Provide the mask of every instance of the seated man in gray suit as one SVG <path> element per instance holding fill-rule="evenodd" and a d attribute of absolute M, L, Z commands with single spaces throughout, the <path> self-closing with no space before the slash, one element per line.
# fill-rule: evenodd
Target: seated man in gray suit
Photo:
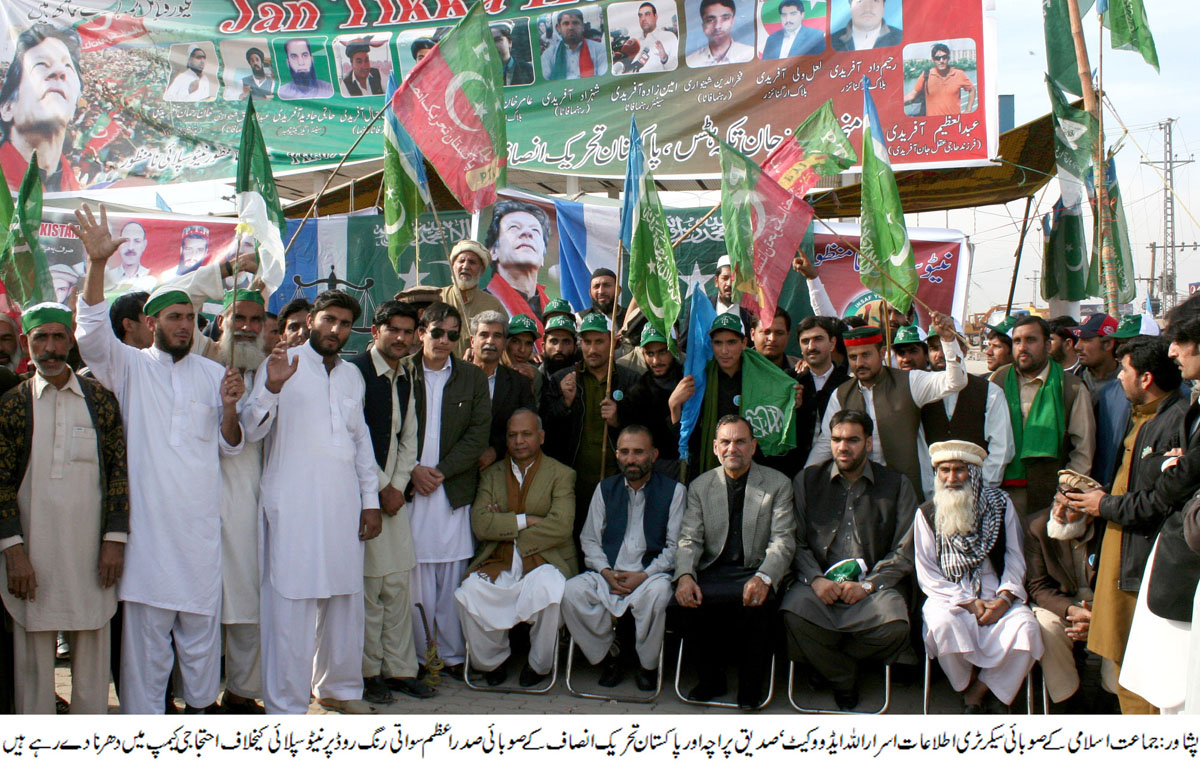
<path fill-rule="evenodd" d="M 907 589 L 902 587 L 912 572 L 912 527 L 917 504 L 916 494 L 907 476 L 869 459 L 874 428 L 871 418 L 863 411 L 841 410 L 831 419 L 832 460 L 807 468 L 793 480 L 798 534 L 793 569 L 798 576 L 781 603 L 791 658 L 803 660 L 831 686 L 838 708 L 849 711 L 858 705 L 857 663 L 865 659 L 894 660 L 907 644 L 909 630 Z"/>
<path fill-rule="evenodd" d="M 718 420 L 713 448 L 721 466 L 701 474 L 691 483 L 675 558 L 676 601 L 685 609 L 684 634 L 694 666 L 698 666 L 700 681 L 687 697 L 695 701 L 707 701 L 726 693 L 724 656 L 735 654 L 738 672 L 737 704 L 744 709 L 756 708 L 762 701 L 762 685 L 771 654 L 771 624 L 777 601 L 776 591 L 792 559 L 796 543 L 792 485 L 784 474 L 751 462 L 757 445 L 749 422 L 737 415 L 727 415 Z"/>

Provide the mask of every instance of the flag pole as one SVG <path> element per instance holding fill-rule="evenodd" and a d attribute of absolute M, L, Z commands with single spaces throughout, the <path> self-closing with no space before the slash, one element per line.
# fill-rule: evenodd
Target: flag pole
<path fill-rule="evenodd" d="M 606 397 L 611 396 L 612 380 L 615 364 L 616 342 L 617 333 L 615 322 L 621 294 L 621 283 L 620 278 L 622 270 L 623 248 L 623 242 L 618 240 L 616 271 L 616 287 L 610 319 L 610 350 L 607 366 Z M 600 473 L 603 480 L 606 469 L 606 459 L 608 448 L 608 424 L 605 420 L 602 445 Z"/>
<path fill-rule="evenodd" d="M 691 227 L 675 240 L 672 244 L 673 249 L 685 240 L 694 232 L 715 213 L 720 209 L 721 205 L 717 204 L 698 220 Z M 618 257 L 620 254 L 620 250 L 618 250 Z"/>
<path fill-rule="evenodd" d="M 354 150 L 370 132 L 372 128 L 390 107 L 390 103 L 385 103 L 383 107 L 377 112 L 357 139 L 353 142 L 331 174 L 327 178 L 321 189 L 314 197 L 312 203 L 306 211 L 284 250 L 284 258 L 289 253 L 300 232 L 308 219 L 312 216 L 323 195 L 328 188 L 333 179 L 338 173 Z"/>

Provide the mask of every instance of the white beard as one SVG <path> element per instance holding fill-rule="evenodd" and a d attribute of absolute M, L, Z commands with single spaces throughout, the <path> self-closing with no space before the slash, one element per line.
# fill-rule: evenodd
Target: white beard
<path fill-rule="evenodd" d="M 1051 514 L 1047 522 L 1047 534 L 1050 539 L 1066 541 L 1081 538 L 1086 532 L 1089 525 L 1089 519 L 1086 515 L 1073 523 L 1062 523 Z"/>
<path fill-rule="evenodd" d="M 262 348 L 260 339 L 234 339 L 234 332 L 223 332 L 218 344 L 218 362 L 228 367 L 232 365 L 231 361 L 236 361 L 236 368 L 243 371 L 257 369 L 268 356 Z"/>
<path fill-rule="evenodd" d="M 459 290 L 464 292 L 477 288 L 479 281 L 479 277 L 475 276 L 468 279 L 462 278 L 458 273 L 453 273 L 452 277 L 454 284 Z"/>
<path fill-rule="evenodd" d="M 944 536 L 966 536 L 974 531 L 976 518 L 975 513 L 974 498 L 968 484 L 957 490 L 946 487 L 940 479 L 935 476 L 935 493 L 933 499 L 935 514 L 935 531 Z"/>

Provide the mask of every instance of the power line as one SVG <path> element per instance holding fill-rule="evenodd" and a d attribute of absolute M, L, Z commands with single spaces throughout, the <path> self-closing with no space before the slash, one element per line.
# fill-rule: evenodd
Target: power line
<path fill-rule="evenodd" d="M 1164 157 L 1161 161 L 1142 160 L 1143 164 L 1163 167 L 1164 198 L 1163 205 L 1163 226 L 1164 242 L 1161 246 L 1163 257 L 1163 270 L 1161 288 L 1163 312 L 1167 311 L 1175 307 L 1177 303 L 1175 221 L 1174 167 L 1192 163 L 1192 159 L 1177 159 L 1173 150 L 1173 125 L 1176 118 L 1169 118 L 1158 124 L 1163 133 Z M 1152 244 L 1152 258 L 1155 251 Z"/>

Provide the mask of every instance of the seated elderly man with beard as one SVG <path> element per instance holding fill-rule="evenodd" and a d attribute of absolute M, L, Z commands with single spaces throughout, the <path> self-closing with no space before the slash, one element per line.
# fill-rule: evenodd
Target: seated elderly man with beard
<path fill-rule="evenodd" d="M 1041 664 L 1049 699 L 1056 704 L 1071 700 L 1065 711 L 1078 713 L 1096 709 L 1085 708 L 1083 704 L 1092 705 L 1098 699 L 1081 697 L 1079 664 L 1086 660 L 1098 555 L 1102 534 L 1095 532 L 1090 515 L 1071 507 L 1067 493 L 1102 488 L 1096 480 L 1071 470 L 1063 470 L 1058 473 L 1058 487 L 1052 507 L 1030 516 L 1026 540 L 1028 593 L 1034 604 L 1033 611 L 1040 628 L 1045 651 Z"/>
<path fill-rule="evenodd" d="M 987 452 L 967 441 L 942 441 L 929 447 L 935 478 L 935 497 L 921 506 L 914 524 L 915 566 L 920 587 L 928 597 L 923 607 L 924 639 L 927 655 L 936 657 L 954 689 L 963 694 L 965 713 L 980 714 L 989 690 L 1005 705 L 1009 705 L 1034 662 L 1042 656 L 1043 646 L 1037 622 L 1025 601 L 1025 560 L 1022 547 L 1023 531 L 1010 499 L 1002 490 L 983 486 L 982 465 Z"/>

